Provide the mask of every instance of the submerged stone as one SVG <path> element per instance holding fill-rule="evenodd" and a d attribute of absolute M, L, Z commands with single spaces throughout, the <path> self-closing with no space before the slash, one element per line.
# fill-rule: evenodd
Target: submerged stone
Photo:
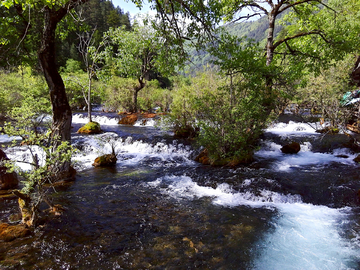
<path fill-rule="evenodd" d="M 353 159 L 355 162 L 360 163 L 360 155 L 359 155 Z"/>
<path fill-rule="evenodd" d="M 98 134 L 102 132 L 100 125 L 98 122 L 90 122 L 86 124 L 77 131 L 77 133 L 84 134 Z"/>
<path fill-rule="evenodd" d="M 24 224 L 14 225 L 10 225 L 6 223 L 1 223 L 0 226 L 0 240 L 7 242 L 13 241 L 14 239 L 21 238 L 28 236 L 32 233 L 31 232 Z"/>
<path fill-rule="evenodd" d="M 281 151 L 286 154 L 295 154 L 299 152 L 301 148 L 299 143 L 295 142 L 291 142 L 290 144 L 286 145 L 281 148 Z"/>

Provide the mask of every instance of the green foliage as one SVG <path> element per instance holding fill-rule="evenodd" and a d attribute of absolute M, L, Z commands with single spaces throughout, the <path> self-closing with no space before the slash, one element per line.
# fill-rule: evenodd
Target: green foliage
<path fill-rule="evenodd" d="M 81 62 L 73 59 L 69 59 L 66 62 L 66 66 L 60 70 L 63 72 L 66 73 L 78 73 L 82 72 L 81 66 Z"/>
<path fill-rule="evenodd" d="M 346 92 L 355 90 L 356 87 L 349 84 L 348 74 L 352 68 L 355 61 L 354 57 L 349 55 L 345 60 L 339 61 L 332 67 L 326 70 L 321 71 L 320 75 L 316 76 L 313 74 L 309 76 L 307 85 L 298 89 L 295 99 L 300 107 L 311 109 L 309 111 L 319 118 L 324 118 L 325 121 L 329 121 L 332 127 L 338 127 L 345 126 L 351 115 L 351 108 L 343 108 L 340 104 L 341 99 Z"/>
<path fill-rule="evenodd" d="M 158 81 L 157 80 L 153 80 L 148 82 L 144 88 L 139 94 L 138 101 L 139 109 L 143 111 L 150 111 L 154 109 L 154 108 L 158 108 L 158 111 L 165 112 L 167 111 L 172 101 L 171 98 L 171 91 L 168 89 L 160 87 L 160 85 Z"/>
<path fill-rule="evenodd" d="M 110 29 L 105 35 L 109 37 L 112 46 L 108 46 L 104 55 L 107 64 L 114 67 L 115 75 L 127 78 L 133 78 L 142 80 L 147 78 L 150 76 L 150 72 L 158 72 L 164 76 L 171 75 L 175 71 L 176 64 L 169 65 L 169 63 L 175 63 L 176 55 L 171 54 L 171 48 L 166 47 L 166 41 L 162 37 L 158 36 L 154 29 L 148 26 L 141 26 L 135 25 L 133 31 L 127 31 L 123 26 L 115 29 Z M 115 54 L 113 53 L 115 49 Z"/>
<path fill-rule="evenodd" d="M 134 79 L 128 78 L 124 78 L 113 76 L 111 80 L 107 83 L 104 89 L 104 94 L 102 98 L 102 102 L 105 106 L 107 110 L 114 111 L 128 111 L 132 106 L 132 96 L 133 90 L 136 86 L 138 82 Z M 161 88 L 158 81 L 152 80 L 146 84 L 143 90 L 139 94 L 138 101 L 139 105 L 139 109 L 145 111 L 149 111 L 159 106 L 161 111 L 166 111 L 169 106 L 171 102 L 170 90 Z"/>
<path fill-rule="evenodd" d="M 234 105 L 231 105 L 230 98 L 230 86 L 221 88 L 215 93 L 211 93 L 198 100 L 198 105 L 203 114 L 199 116 L 199 120 L 201 131 L 198 139 L 199 143 L 207 148 L 209 153 L 210 158 L 214 160 L 227 158 L 248 159 L 249 155 L 251 156 L 256 146 L 259 137 L 265 127 L 268 116 L 265 109 L 262 105 L 263 101 L 263 97 L 251 89 L 246 89 L 240 81 L 232 86 L 238 98 Z"/>
<path fill-rule="evenodd" d="M 108 82 L 104 91 L 104 104 L 107 110 L 116 110 L 120 111 L 124 110 L 128 110 L 132 105 L 131 92 L 132 94 L 133 89 L 137 83 L 137 81 L 133 79 L 125 78 L 121 78 L 114 75 L 110 81 Z"/>
<path fill-rule="evenodd" d="M 291 12 L 284 17 L 282 23 L 286 28 L 286 37 L 300 35 L 304 33 L 311 33 L 288 41 L 279 47 L 279 52 L 290 51 L 289 56 L 290 64 L 295 65 L 301 62 L 305 68 L 318 73 L 325 68 L 330 67 L 336 61 L 340 61 L 345 58 L 348 53 L 358 52 L 358 45 L 360 42 L 360 37 L 358 34 L 360 30 L 359 15 L 358 11 L 360 7 L 359 1 L 347 0 L 343 1 L 335 0 L 331 0 L 326 2 L 326 7 L 320 6 L 315 1 L 301 5 L 296 8 L 296 12 Z"/>
<path fill-rule="evenodd" d="M 0 73 L 0 78 L 1 82 L 0 89 L 0 114 L 7 114 L 11 112 L 14 108 L 18 107 L 22 107 L 27 108 L 26 104 L 30 105 L 36 102 L 38 107 L 42 109 L 42 113 L 50 113 L 50 103 L 48 97 L 48 90 L 45 82 L 40 76 L 31 74 L 30 68 L 27 68 L 23 70 L 20 69 L 18 72 L 6 73 Z"/>
<path fill-rule="evenodd" d="M 198 127 L 197 118 L 200 113 L 202 113 L 200 107 L 199 109 L 197 101 L 202 99 L 209 92 L 215 92 L 217 88 L 222 84 L 221 79 L 217 75 L 212 72 L 208 71 L 198 75 L 190 80 L 179 79 L 175 82 L 173 90 L 171 92 L 172 98 L 172 102 L 170 108 L 170 112 L 167 117 L 165 121 L 166 125 L 171 125 L 175 131 L 186 128 L 196 129 Z"/>
<path fill-rule="evenodd" d="M 63 73 L 64 80 L 66 91 L 70 106 L 74 109 L 78 110 L 86 107 L 87 105 L 84 96 L 88 90 L 88 76 L 86 72 L 78 71 L 74 73 Z M 92 103 L 102 104 L 104 97 L 104 90 L 105 86 L 103 82 L 96 80 L 92 81 Z"/>
<path fill-rule="evenodd" d="M 27 99 L 27 102 L 23 102 L 21 107 L 15 107 L 10 114 L 12 121 L 4 124 L 4 131 L 7 135 L 21 137 L 23 140 L 23 147 L 27 149 L 30 158 L 14 161 L 30 165 L 30 169 L 22 169 L 11 162 L 7 163 L 11 171 L 16 170 L 18 174 L 22 177 L 22 183 L 23 187 L 20 192 L 15 193 L 19 198 L 19 204 L 22 210 L 23 220 L 28 226 L 36 226 L 36 221 L 38 217 L 41 203 L 46 202 L 49 206 L 53 206 L 48 196 L 49 188 L 45 187 L 46 184 L 52 184 L 60 175 L 61 167 L 64 163 L 69 162 L 74 151 L 68 141 L 59 142 L 56 148 L 50 143 L 58 138 L 51 137 L 51 131 L 47 129 L 47 124 L 44 120 L 41 100 L 33 100 L 30 103 Z M 12 147 L 16 146 L 18 142 L 14 141 Z"/>

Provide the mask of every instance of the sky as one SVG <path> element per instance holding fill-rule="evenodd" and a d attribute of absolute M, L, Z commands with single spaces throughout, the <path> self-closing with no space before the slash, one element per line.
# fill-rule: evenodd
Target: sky
<path fill-rule="evenodd" d="M 145 13 L 149 11 L 150 10 L 149 5 L 144 5 L 144 7 L 140 10 L 138 9 L 134 3 L 130 0 L 127 1 L 123 0 L 112 0 L 112 2 L 116 8 L 118 5 L 125 13 L 128 12 L 132 15 L 130 16 L 133 17 L 138 13 Z"/>

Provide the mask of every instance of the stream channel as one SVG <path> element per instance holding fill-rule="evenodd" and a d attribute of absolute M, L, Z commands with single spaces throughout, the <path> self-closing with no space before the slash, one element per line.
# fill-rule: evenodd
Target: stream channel
<path fill-rule="evenodd" d="M 358 155 L 349 148 L 349 138 L 342 134 L 324 136 L 315 132 L 309 124 L 297 122 L 277 122 L 267 129 L 252 164 L 235 168 L 216 168 L 199 164 L 192 160 L 200 152 L 184 141 L 174 139 L 171 134 L 154 127 L 152 119 L 145 125 L 126 126 L 118 125 L 118 115 L 95 113 L 94 121 L 99 122 L 105 132 L 99 135 L 81 135 L 74 133 L 82 124 L 87 122 L 84 115 L 74 114 L 72 142 L 80 151 L 76 155 L 78 175 L 73 184 L 54 193 L 54 201 L 66 209 L 61 216 L 52 219 L 28 237 L 0 244 L 0 269 L 258 269 L 262 270 L 317 269 L 360 269 L 360 206 L 358 193 L 360 188 L 359 165 L 352 160 Z M 110 144 L 115 146 L 118 160 L 115 168 L 94 168 L 91 164 L 98 155 L 112 152 Z M 9 222 L 10 215 L 18 211 L 16 200 L 2 200 L 0 204 L 0 222 Z M 279 150 L 283 145 L 295 140 L 301 144 L 301 151 L 294 155 L 285 155 Z M 7 155 L 11 158 L 26 156 L 27 152 L 21 146 L 7 150 Z M 0 144 L 9 138 L 0 135 Z"/>

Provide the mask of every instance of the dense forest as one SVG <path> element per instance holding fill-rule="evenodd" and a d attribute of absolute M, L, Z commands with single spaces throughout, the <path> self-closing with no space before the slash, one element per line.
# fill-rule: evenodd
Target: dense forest
<path fill-rule="evenodd" d="M 214 165 L 236 165 L 251 162 L 261 134 L 268 123 L 290 108 L 299 113 L 304 112 L 330 123 L 322 132 L 337 132 L 350 123 L 355 130 L 358 120 L 355 106 L 344 106 L 340 102 L 344 94 L 356 90 L 358 81 L 352 79 L 350 75 L 357 60 L 360 38 L 359 2 L 351 0 L 310 1 L 264 1 L 230 1 L 208 1 L 195 6 L 189 1 L 149 1 L 158 15 L 132 21 L 129 14 L 109 1 L 98 0 L 42 1 L 17 1 L 1 1 L 0 9 L 1 17 L 0 61 L 1 71 L 0 111 L 2 119 L 8 121 L 1 130 L 9 135 L 22 135 L 29 142 L 40 145 L 51 157 L 43 167 L 35 158 L 34 170 L 39 172 L 26 175 L 29 184 L 18 195 L 30 208 L 38 204 L 31 194 L 36 191 L 42 195 L 45 179 L 67 177 L 71 167 L 71 153 L 70 134 L 72 111 L 87 108 L 90 123 L 92 105 L 101 105 L 104 111 L 138 113 L 146 111 L 167 113 L 164 122 L 174 131 L 175 136 L 191 138 L 206 148 L 207 163 Z M 52 114 L 53 118 L 49 131 L 42 129 L 38 119 L 43 114 Z M 142 2 L 133 0 L 140 7 Z M 243 16 L 242 10 L 250 10 Z"/>

